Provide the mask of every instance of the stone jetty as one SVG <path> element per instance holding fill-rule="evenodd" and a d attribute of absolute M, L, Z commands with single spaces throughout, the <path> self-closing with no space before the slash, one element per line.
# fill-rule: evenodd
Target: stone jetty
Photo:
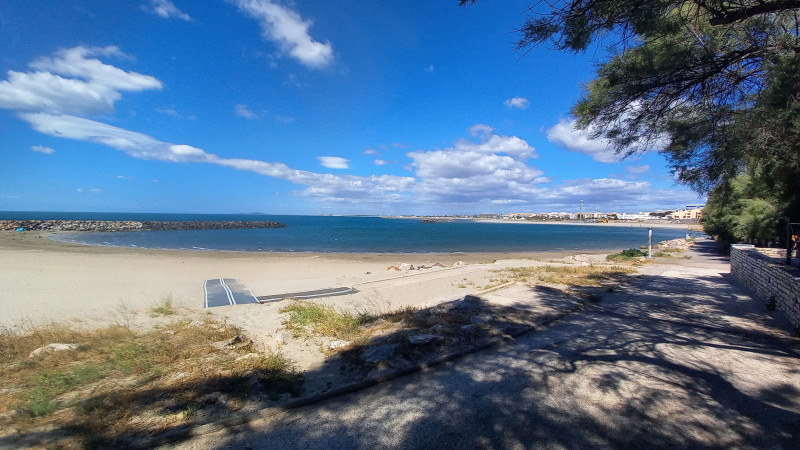
<path fill-rule="evenodd" d="M 34 230 L 47 231 L 82 231 L 105 232 L 140 231 L 191 230 L 272 228 L 282 228 L 287 226 L 279 222 L 269 221 L 105 221 L 83 220 L 0 220 L 0 229 L 5 231 L 22 229 L 26 231 Z"/>

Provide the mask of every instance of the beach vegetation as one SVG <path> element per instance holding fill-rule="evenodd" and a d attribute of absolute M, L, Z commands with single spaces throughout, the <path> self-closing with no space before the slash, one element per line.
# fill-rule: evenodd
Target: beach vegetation
<path fill-rule="evenodd" d="M 159 303 L 150 309 L 151 316 L 161 316 L 174 315 L 177 311 L 173 305 L 172 296 L 168 295 L 163 297 Z"/>
<path fill-rule="evenodd" d="M 288 315 L 283 323 L 297 336 L 315 334 L 334 337 L 338 339 L 352 339 L 361 333 L 361 326 L 375 321 L 378 317 L 377 313 L 364 310 L 355 313 L 337 310 L 333 307 L 312 302 L 294 301 L 279 311 Z"/>
<path fill-rule="evenodd" d="M 652 255 L 655 257 L 664 258 L 692 259 L 691 257 L 685 254 L 685 248 L 677 247 L 668 247 L 661 249 Z"/>
<path fill-rule="evenodd" d="M 0 393 L 0 427 L 17 429 L 21 432 L 45 428 L 64 430 L 67 435 L 58 446 L 115 446 L 132 436 L 145 436 L 183 426 L 219 419 L 239 409 L 262 392 L 275 396 L 285 393 L 296 394 L 300 392 L 302 378 L 295 370 L 291 361 L 279 352 L 258 349 L 237 327 L 204 316 L 202 320 L 179 320 L 145 331 L 135 331 L 118 325 L 92 330 L 76 329 L 67 325 L 52 323 L 36 324 L 30 321 L 19 325 L 0 329 L 0 376 L 4 386 Z M 37 353 L 33 351 L 52 343 L 69 343 L 69 350 Z M 224 396 L 225 402 L 208 400 Z"/>
<path fill-rule="evenodd" d="M 621 262 L 637 260 L 641 258 L 646 257 L 646 254 L 639 249 L 631 248 L 632 249 L 627 249 L 615 254 L 611 254 L 606 257 L 607 261 L 617 262 Z"/>
<path fill-rule="evenodd" d="M 625 276 L 636 272 L 635 268 L 628 266 L 604 266 L 600 265 L 578 266 L 568 266 L 547 265 L 543 266 L 522 267 L 506 269 L 499 271 L 504 278 L 526 284 L 547 284 L 588 287 L 593 286 L 600 286 L 610 282 L 616 282 Z"/>

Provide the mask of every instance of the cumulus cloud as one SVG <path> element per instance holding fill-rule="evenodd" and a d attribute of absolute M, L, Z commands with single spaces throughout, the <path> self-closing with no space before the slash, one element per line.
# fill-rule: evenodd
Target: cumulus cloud
<path fill-rule="evenodd" d="M 147 134 L 118 127 L 80 116 L 111 110 L 123 91 L 136 91 L 161 88 L 160 82 L 152 77 L 122 70 L 99 61 L 96 57 L 125 57 L 116 47 L 93 49 L 78 47 L 57 52 L 53 57 L 36 59 L 31 65 L 37 72 L 26 73 L 10 72 L 8 81 L 0 81 L 0 107 L 13 110 L 36 131 L 46 135 L 102 145 L 121 151 L 134 158 L 177 163 L 201 163 L 250 172 L 285 180 L 301 187 L 294 194 L 313 198 L 321 203 L 357 205 L 362 211 L 367 207 L 391 208 L 393 204 L 404 205 L 397 210 L 420 204 L 427 210 L 440 210 L 460 205 L 473 211 L 477 208 L 544 208 L 575 205 L 581 200 L 611 208 L 660 203 L 693 203 L 697 199 L 693 194 L 679 191 L 654 189 L 649 183 L 603 178 L 592 180 L 577 180 L 557 185 L 539 169 L 528 162 L 538 156 L 535 149 L 519 137 L 500 134 L 490 125 L 478 124 L 468 129 L 468 137 L 454 140 L 453 146 L 409 152 L 411 176 L 381 175 L 357 176 L 296 170 L 283 163 L 237 158 L 224 158 L 193 145 L 163 141 Z M 318 159 L 325 168 L 349 169 L 349 160 L 339 157 L 325 156 Z M 46 85 L 18 83 L 17 75 L 40 78 Z M 628 173 L 644 173 L 646 166 L 629 166 Z M 44 146 L 32 146 L 31 151 L 46 151 Z M 99 193 L 99 190 L 81 188 L 80 192 Z M 376 159 L 375 164 L 379 166 L 391 161 Z M 78 85 L 80 94 L 69 89 Z M 366 154 L 378 154 L 367 149 Z"/>
<path fill-rule="evenodd" d="M 321 68 L 329 65 L 333 60 L 333 51 L 330 42 L 323 43 L 315 40 L 310 36 L 309 31 L 312 22 L 304 19 L 295 11 L 285 6 L 270 0 L 231 0 L 240 10 L 258 21 L 261 27 L 263 37 L 268 40 L 277 43 L 283 51 L 304 65 L 311 68 Z"/>
<path fill-rule="evenodd" d="M 94 48 L 77 47 L 57 51 L 53 57 L 39 58 L 29 65 L 37 71 L 29 72 L 8 71 L 8 81 L 0 81 L 0 107 L 17 111 L 86 115 L 113 112 L 114 103 L 121 98 L 121 91 L 135 92 L 152 89 L 161 89 L 162 83 L 154 77 L 133 72 L 128 72 L 100 61 L 96 56 L 115 57 L 127 57 L 116 47 Z"/>
<path fill-rule="evenodd" d="M 151 0 L 149 8 L 145 7 L 146 10 L 166 19 L 174 17 L 186 21 L 190 21 L 191 17 L 186 13 L 177 8 L 170 0 Z"/>
<path fill-rule="evenodd" d="M 306 187 L 297 194 L 335 202 L 356 201 L 360 204 L 371 202 L 382 204 L 398 199 L 415 184 L 415 178 L 388 175 L 358 176 L 343 176 L 292 169 L 283 163 L 234 158 L 222 158 L 199 147 L 162 141 L 147 134 L 125 129 L 80 116 L 113 110 L 113 104 L 120 96 L 120 90 L 132 91 L 161 88 L 160 82 L 152 77 L 122 70 L 99 61 L 90 56 L 124 56 L 115 46 L 98 49 L 76 48 L 57 52 L 52 58 L 40 58 L 30 65 L 40 71 L 26 75 L 35 76 L 53 84 L 17 83 L 17 72 L 9 72 L 9 81 L 0 81 L 0 107 L 13 110 L 36 131 L 51 136 L 103 145 L 121 151 L 134 158 L 179 163 L 207 163 L 282 179 Z M 343 157 L 321 157 L 320 162 L 328 167 L 347 168 L 350 163 Z M 64 88 L 64 84 L 82 88 L 74 91 Z M 95 192 L 90 189 L 81 188 L 81 192 Z M 77 78 L 65 78 L 60 75 L 69 75 Z"/>
<path fill-rule="evenodd" d="M 34 152 L 42 153 L 47 154 L 52 154 L 56 151 L 53 148 L 45 146 L 40 145 L 30 146 L 30 150 Z"/>
<path fill-rule="evenodd" d="M 236 115 L 237 115 L 245 118 L 254 119 L 259 117 L 253 112 L 248 109 L 246 105 L 241 104 L 237 104 L 239 105 L 236 105 L 235 110 Z"/>
<path fill-rule="evenodd" d="M 520 97 L 515 97 L 513 98 L 507 99 L 504 103 L 508 108 L 513 109 L 515 108 L 520 109 L 527 109 L 530 103 L 528 99 Z"/>
<path fill-rule="evenodd" d="M 610 146 L 608 140 L 601 138 L 591 138 L 589 131 L 575 129 L 576 119 L 561 119 L 559 123 L 547 130 L 547 136 L 548 140 L 570 151 L 587 154 L 592 157 L 595 161 L 607 163 L 612 163 L 619 162 L 620 158 Z"/>
<path fill-rule="evenodd" d="M 428 151 L 418 150 L 406 154 L 413 161 L 410 167 L 414 170 L 419 182 L 416 192 L 423 198 L 433 202 L 468 202 L 484 200 L 511 199 L 529 196 L 536 193 L 541 179 L 542 171 L 527 164 L 527 160 L 537 156 L 534 148 L 525 141 L 515 136 L 505 136 L 494 133 L 494 128 L 484 124 L 479 124 L 469 128 L 469 133 L 479 140 L 457 139 L 452 147 Z"/>
<path fill-rule="evenodd" d="M 332 156 L 322 156 L 317 158 L 322 166 L 327 168 L 336 169 L 349 169 L 349 160 L 345 158 Z"/>

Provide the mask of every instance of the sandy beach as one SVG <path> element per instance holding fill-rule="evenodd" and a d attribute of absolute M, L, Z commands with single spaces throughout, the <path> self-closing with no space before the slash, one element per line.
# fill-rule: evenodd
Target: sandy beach
<path fill-rule="evenodd" d="M 260 305 L 238 305 L 203 309 L 203 281 L 216 278 L 235 278 L 244 283 L 258 296 L 345 286 L 356 288 L 359 292 L 351 295 L 323 298 L 318 301 L 350 309 L 394 309 L 409 305 L 427 305 L 464 296 L 488 284 L 495 269 L 531 264 L 533 259 L 556 259 L 568 256 L 565 252 L 510 254 L 352 254 L 266 253 L 160 250 L 74 245 L 48 239 L 54 232 L 0 232 L 0 283 L 4 288 L 0 308 L 0 326 L 13 326 L 23 321 L 56 321 L 91 327 L 118 322 L 123 311 L 146 311 L 165 299 L 184 309 L 184 313 L 210 314 L 233 322 L 259 337 L 273 332 L 280 327 L 279 302 Z M 402 271 L 387 268 L 404 264 L 430 267 L 422 270 Z"/>
<path fill-rule="evenodd" d="M 75 326 L 97 327 L 119 322 L 132 311 L 140 321 L 147 317 L 143 312 L 168 299 L 185 314 L 211 314 L 222 320 L 229 320 L 258 338 L 269 336 L 281 327 L 280 308 L 283 302 L 227 306 L 204 309 L 204 280 L 233 277 L 248 286 L 256 296 L 279 294 L 340 287 L 354 287 L 358 293 L 337 297 L 319 298 L 319 302 L 350 310 L 388 310 L 411 306 L 426 306 L 476 293 L 492 282 L 495 271 L 506 268 L 541 264 L 545 261 L 563 260 L 576 252 L 404 254 L 296 253 L 276 253 L 164 250 L 76 245 L 49 239 L 58 232 L 22 232 L 2 231 L 0 235 L 0 283 L 4 288 L 0 308 L 0 326 L 13 326 L 26 321 L 40 322 L 47 321 L 67 322 Z M 416 270 L 394 270 L 403 264 L 424 268 Z M 688 229 L 686 224 L 662 224 Z M 609 226 L 609 224 L 586 224 L 594 226 Z M 651 226 L 637 223 L 627 226 Z"/>

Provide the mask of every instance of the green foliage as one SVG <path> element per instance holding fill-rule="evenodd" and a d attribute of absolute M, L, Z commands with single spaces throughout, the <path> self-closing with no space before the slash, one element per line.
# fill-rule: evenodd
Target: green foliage
<path fill-rule="evenodd" d="M 702 221 L 706 232 L 717 237 L 721 243 L 726 244 L 741 242 L 759 242 L 777 241 L 779 236 L 775 229 L 780 227 L 782 213 L 788 200 L 782 199 L 770 190 L 769 186 L 765 185 L 764 180 L 750 175 L 739 175 L 730 181 L 724 183 L 709 195 Z"/>
<path fill-rule="evenodd" d="M 378 316 L 365 312 L 354 314 L 347 311 L 338 311 L 329 306 L 311 302 L 301 302 L 297 301 L 290 304 L 280 310 L 281 313 L 289 313 L 285 323 L 289 329 L 298 335 L 309 333 L 314 333 L 326 336 L 330 336 L 342 339 L 351 338 L 360 333 L 361 325 L 375 321 Z"/>
<path fill-rule="evenodd" d="M 171 294 L 162 299 L 160 303 L 155 306 L 151 308 L 150 312 L 153 317 L 161 315 L 172 315 L 176 313 L 176 311 L 173 305 Z"/>
<path fill-rule="evenodd" d="M 643 252 L 638 249 L 633 248 L 624 250 L 619 253 L 609 255 L 605 258 L 609 261 L 623 261 L 630 260 L 636 258 L 640 258 L 646 256 Z"/>
<path fill-rule="evenodd" d="M 56 398 L 60 394 L 66 391 L 101 378 L 102 374 L 99 369 L 93 366 L 80 366 L 74 368 L 70 371 L 63 371 L 59 370 L 42 372 L 33 379 L 34 386 L 30 389 L 27 403 L 25 409 L 32 417 L 45 416 L 59 409 L 60 404 Z"/>
<path fill-rule="evenodd" d="M 638 249 L 632 248 L 630 249 L 624 250 L 620 253 L 622 256 L 629 257 L 641 257 L 646 255 L 641 251 Z"/>
<path fill-rule="evenodd" d="M 571 110 L 579 126 L 594 137 L 607 139 L 615 150 L 624 156 L 651 149 L 661 150 L 679 181 L 708 196 L 713 212 L 706 229 L 730 241 L 774 238 L 777 215 L 800 218 L 800 37 L 800 0 L 745 0 L 734 2 L 722 0 L 643 0 L 632 2 L 621 0 L 572 0 L 565 2 L 538 1 L 530 9 L 530 16 L 520 29 L 519 49 L 548 42 L 556 49 L 577 52 L 586 50 L 599 41 L 609 43 L 611 58 L 598 66 L 596 78 L 587 84 L 582 98 Z M 733 185 L 742 175 L 750 176 L 751 184 L 741 196 Z M 477 1 L 459 0 L 462 5 Z M 755 193 L 753 187 L 766 188 Z"/>

